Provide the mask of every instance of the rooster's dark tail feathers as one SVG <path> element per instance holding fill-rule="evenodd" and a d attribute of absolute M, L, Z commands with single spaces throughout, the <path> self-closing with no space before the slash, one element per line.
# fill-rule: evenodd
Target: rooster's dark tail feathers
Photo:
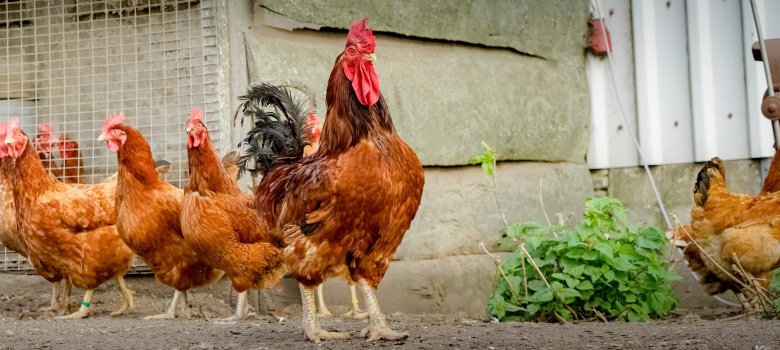
<path fill-rule="evenodd" d="M 240 168 L 253 174 L 265 175 L 274 165 L 293 161 L 303 157 L 304 147 L 309 144 L 306 131 L 307 127 L 308 110 L 303 103 L 295 100 L 288 88 L 279 87 L 266 83 L 250 86 L 248 93 L 238 99 L 243 101 L 234 115 L 234 121 L 242 113 L 241 120 L 248 119 L 254 121 L 254 126 L 247 134 L 242 143 L 246 148 L 238 161 Z"/>

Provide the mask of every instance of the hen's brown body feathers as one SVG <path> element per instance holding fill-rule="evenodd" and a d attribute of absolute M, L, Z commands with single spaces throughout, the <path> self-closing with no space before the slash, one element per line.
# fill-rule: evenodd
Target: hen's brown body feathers
<path fill-rule="evenodd" d="M 14 200 L 13 185 L 12 186 L 14 170 L 13 159 L 9 157 L 4 158 L 0 158 L 0 242 L 3 246 L 24 256 L 27 257 L 27 252 L 26 245 L 23 238 L 17 228 L 16 212 Z"/>
<path fill-rule="evenodd" d="M 127 142 L 118 150 L 119 169 L 116 199 L 118 232 L 124 241 L 152 270 L 159 281 L 180 291 L 209 284 L 220 278 L 223 273 L 205 263 L 184 239 L 181 230 L 180 219 L 183 191 L 160 179 L 155 169 L 150 147 L 141 134 L 135 128 L 120 124 L 119 128 L 127 133 Z"/>
<path fill-rule="evenodd" d="M 731 268 L 736 263 L 735 256 L 747 272 L 760 279 L 765 287 L 770 279 L 772 270 L 780 266 L 780 193 L 776 192 L 763 194 L 755 197 L 742 194 L 731 193 L 725 183 L 725 169 L 720 159 L 715 158 L 704 166 L 699 175 L 694 196 L 695 205 L 691 212 L 691 225 L 686 227 L 689 233 L 702 249 L 690 243 L 686 251 L 686 256 L 692 269 L 701 275 L 708 293 L 715 294 L 729 289 L 739 292 L 741 288 L 729 277 L 729 273 L 735 276 L 740 275 Z M 691 241 L 686 235 L 678 231 L 678 237 L 687 241 Z"/>
<path fill-rule="evenodd" d="M 241 191 L 229 173 L 220 163 L 210 139 L 207 134 L 204 141 L 198 146 L 188 148 L 190 171 L 189 183 L 185 188 L 185 193 L 182 209 L 181 223 L 184 236 L 195 252 L 210 265 L 225 271 L 235 290 L 241 292 L 251 288 L 265 288 L 274 285 L 284 275 L 285 270 L 282 264 L 280 242 L 276 242 L 255 213 L 252 198 Z M 234 165 L 228 169 L 237 170 Z"/>
<path fill-rule="evenodd" d="M 78 288 L 93 289 L 105 281 L 114 277 L 121 276 L 130 268 L 132 261 L 132 251 L 122 242 L 117 233 L 112 212 L 113 206 L 101 199 L 108 184 L 100 184 L 90 188 L 78 189 L 52 179 L 47 173 L 30 143 L 17 161 L 14 183 L 14 195 L 19 229 L 25 240 L 29 259 L 39 274 L 51 282 L 56 282 L 67 276 Z"/>

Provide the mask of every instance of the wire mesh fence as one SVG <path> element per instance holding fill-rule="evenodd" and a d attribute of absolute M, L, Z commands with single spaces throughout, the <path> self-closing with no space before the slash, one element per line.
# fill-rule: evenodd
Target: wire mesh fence
<path fill-rule="evenodd" d="M 166 178 L 170 182 L 180 187 L 188 177 L 185 141 L 185 123 L 192 107 L 197 106 L 206 111 L 206 122 L 210 130 L 218 131 L 217 102 L 217 43 L 214 0 L 193 1 L 175 0 L 97 0 L 87 1 L 65 0 L 42 1 L 30 0 L 0 0 L 0 121 L 19 116 L 23 130 L 40 142 L 34 143 L 40 155 L 46 157 L 50 172 L 66 182 L 97 183 L 117 170 L 116 155 L 108 151 L 104 143 L 96 141 L 103 120 L 114 111 L 123 111 L 127 116 L 126 122 L 138 128 L 150 143 L 155 159 L 167 159 L 173 165 Z M 3 247 L 0 272 L 31 271 L 25 259 Z M 217 145 L 220 132 L 211 132 Z M 142 263 L 135 271 L 145 271 Z"/>

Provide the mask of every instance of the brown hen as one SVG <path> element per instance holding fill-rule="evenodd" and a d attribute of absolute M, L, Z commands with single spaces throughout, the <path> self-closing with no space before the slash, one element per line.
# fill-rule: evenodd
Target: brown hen
<path fill-rule="evenodd" d="M 780 192 L 772 192 L 754 196 L 730 192 L 725 181 L 725 166 L 719 158 L 714 158 L 704 165 L 697 178 L 694 193 L 694 206 L 691 212 L 691 224 L 677 230 L 677 238 L 689 243 L 684 253 L 692 269 L 699 274 L 708 293 L 716 294 L 729 290 L 739 294 L 744 291 L 744 285 L 731 277 L 744 278 L 733 267 L 737 262 L 766 288 L 771 278 L 771 271 L 780 266 Z"/>
<path fill-rule="evenodd" d="M 87 290 L 79 311 L 62 318 L 70 319 L 88 317 L 90 310 L 90 301 L 95 288 L 109 279 L 117 278 L 124 303 L 114 314 L 120 314 L 132 306 L 132 295 L 125 285 L 123 277 L 132 264 L 132 251 L 119 239 L 114 222 L 112 200 L 104 198 L 113 184 L 105 183 L 83 188 L 73 188 L 49 176 L 26 134 L 19 129 L 19 121 L 14 119 L 5 140 L 10 156 L 16 158 L 13 179 L 14 202 L 16 209 L 17 227 L 25 242 L 28 256 L 37 273 L 54 284 L 66 277 L 76 286 Z"/>
<path fill-rule="evenodd" d="M 176 317 L 176 310 L 180 297 L 183 299 L 183 309 L 188 313 L 187 289 L 208 285 L 219 279 L 223 273 L 209 266 L 192 248 L 185 240 L 182 234 L 180 219 L 183 191 L 164 181 L 157 174 L 150 146 L 138 130 L 124 123 L 124 114 L 116 114 L 107 119 L 103 126 L 99 141 L 106 141 L 108 149 L 117 153 L 119 167 L 116 197 L 116 221 L 120 237 L 138 256 L 144 260 L 160 282 L 176 289 L 171 305 L 165 313 L 147 317 L 147 319 L 172 319 Z"/>

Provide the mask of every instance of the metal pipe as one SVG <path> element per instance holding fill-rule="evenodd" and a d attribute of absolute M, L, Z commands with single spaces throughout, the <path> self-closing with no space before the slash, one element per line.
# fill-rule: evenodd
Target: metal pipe
<path fill-rule="evenodd" d="M 750 0 L 754 20 L 763 64 L 768 87 L 767 92 L 768 96 L 774 96 L 774 87 L 772 79 L 769 60 L 764 40 L 762 28 L 758 11 L 757 5 L 755 0 Z M 775 149 L 780 145 L 780 121 L 774 119 L 772 122 L 773 133 L 775 141 Z"/>

